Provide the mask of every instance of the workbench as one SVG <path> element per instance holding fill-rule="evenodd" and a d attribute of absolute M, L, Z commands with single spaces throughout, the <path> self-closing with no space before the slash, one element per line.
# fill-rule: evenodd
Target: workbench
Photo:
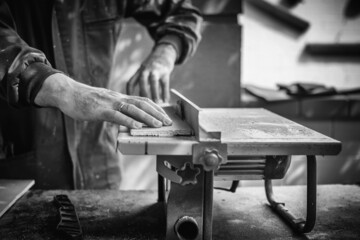
<path fill-rule="evenodd" d="M 164 239 L 165 235 L 165 216 L 164 209 L 161 203 L 157 203 L 157 191 L 132 191 L 98 190 L 65 191 L 55 190 L 49 191 L 31 190 L 16 203 L 0 220 L 0 240 L 58 240 L 63 239 L 55 230 L 57 222 L 57 211 L 53 204 L 53 197 L 58 194 L 67 194 L 74 204 L 79 216 L 80 222 L 83 230 L 84 240 L 108 240 L 112 239 L 137 240 Z M 360 220 L 359 216 L 360 206 L 360 187 L 356 185 L 323 185 L 318 187 L 318 218 L 316 227 L 312 232 L 305 235 L 295 234 L 288 225 L 284 224 L 278 216 L 269 208 L 263 187 L 240 187 L 236 193 L 214 190 L 214 207 L 213 240 L 253 239 L 360 239 Z M 290 208 L 299 213 L 303 212 L 307 206 L 303 205 L 307 189 L 303 186 L 287 186 L 285 187 L 274 187 L 274 191 L 285 201 Z"/>
<path fill-rule="evenodd" d="M 187 123 L 193 131 L 192 135 L 187 136 L 167 135 L 170 131 L 151 129 L 146 136 L 147 130 L 123 131 L 119 134 L 119 149 L 123 154 L 152 155 L 157 155 L 157 171 L 159 175 L 159 190 L 158 201 L 166 203 L 167 222 L 166 227 L 166 240 L 173 240 L 178 239 L 207 240 L 212 239 L 213 216 L 213 182 L 217 180 L 232 180 L 234 184 L 240 180 L 264 180 L 264 185 L 267 198 L 273 210 L 287 222 L 296 232 L 305 233 L 312 231 L 316 220 L 316 155 L 337 155 L 341 149 L 340 142 L 287 119 L 264 109 L 229 108 L 205 109 L 200 108 L 176 91 L 172 90 L 175 104 L 166 111 L 171 115 L 176 126 Z M 295 214 L 285 206 L 285 201 L 276 199 L 272 189 L 272 179 L 280 179 L 284 177 L 290 164 L 292 155 L 307 155 L 307 197 L 305 201 L 307 206 L 305 214 Z M 173 134 L 182 129 L 174 129 Z"/>

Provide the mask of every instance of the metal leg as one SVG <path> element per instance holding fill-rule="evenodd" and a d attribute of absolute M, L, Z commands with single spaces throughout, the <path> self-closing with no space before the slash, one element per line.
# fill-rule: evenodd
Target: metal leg
<path fill-rule="evenodd" d="M 193 165 L 191 156 L 157 156 L 157 170 L 160 176 L 158 180 L 159 188 L 159 201 L 166 202 L 165 206 L 166 208 L 166 240 L 203 240 L 204 211 L 204 195 L 206 191 L 204 189 L 205 175 L 201 165 Z M 163 183 L 170 182 L 170 189 L 169 192 Z"/>
<path fill-rule="evenodd" d="M 203 212 L 205 211 L 203 206 L 204 200 L 204 175 L 202 171 L 198 177 L 198 183 L 194 185 L 191 184 L 184 186 L 177 183 L 171 182 L 171 187 L 167 201 L 167 223 L 166 240 L 204 240 L 203 235 Z"/>
<path fill-rule="evenodd" d="M 165 202 L 166 191 L 165 186 L 165 181 L 164 177 L 162 177 L 159 173 L 158 176 L 158 202 Z"/>
<path fill-rule="evenodd" d="M 234 180 L 232 183 L 231 187 L 230 188 L 230 192 L 231 192 L 235 193 L 237 188 L 238 188 L 239 182 L 239 180 Z"/>
<path fill-rule="evenodd" d="M 157 170 L 159 174 L 158 179 L 158 202 L 166 202 L 167 225 L 166 236 L 167 240 L 212 240 L 213 186 L 214 172 L 204 170 L 202 165 L 193 165 L 191 156 L 157 156 Z M 171 186 L 168 192 L 164 183 L 169 181 Z"/>
<path fill-rule="evenodd" d="M 301 218 L 297 218 L 286 208 L 284 203 L 277 202 L 274 198 L 271 179 L 265 179 L 265 185 L 266 195 L 269 202 L 272 208 L 282 217 L 297 231 L 301 233 L 306 233 L 310 232 L 313 228 L 315 224 L 316 218 L 316 190 L 317 186 L 316 175 L 316 156 L 307 156 L 307 211 L 306 220 Z"/>
<path fill-rule="evenodd" d="M 212 228 L 213 216 L 212 218 L 213 212 L 213 181 L 214 175 L 213 171 L 208 171 L 210 172 L 204 172 L 204 211 L 203 216 L 204 214 L 203 234 L 203 239 L 207 240 L 211 240 L 212 238 Z"/>

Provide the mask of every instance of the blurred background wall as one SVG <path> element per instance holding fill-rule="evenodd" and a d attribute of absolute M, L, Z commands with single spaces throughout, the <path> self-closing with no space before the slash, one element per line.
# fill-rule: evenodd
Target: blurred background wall
<path fill-rule="evenodd" d="M 320 83 L 340 89 L 349 89 L 360 86 L 360 55 L 353 54 L 347 55 L 311 54 L 306 51 L 306 45 L 313 43 L 329 43 L 335 45 L 341 43 L 360 43 L 360 18 L 355 8 L 351 16 L 347 16 L 348 0 L 305 0 L 301 1 L 271 0 L 193 0 L 194 4 L 200 8 L 204 15 L 203 39 L 195 56 L 183 65 L 175 69 L 172 79 L 171 87 L 176 89 L 201 107 L 264 107 L 343 142 L 343 152 L 337 157 L 319 157 L 318 166 L 318 183 L 351 183 L 360 182 L 360 99 L 357 95 L 327 99 L 308 100 L 299 102 L 273 103 L 265 102 L 245 94 L 241 89 L 248 84 L 276 90 L 276 84 L 281 83 L 289 84 L 295 82 Z M 110 88 L 123 92 L 127 82 L 150 51 L 153 44 L 145 30 L 130 18 L 126 23 L 117 46 Z M 157 187 L 157 175 L 155 169 L 155 156 L 124 156 L 124 179 L 121 189 L 152 189 Z M 282 182 L 277 180 L 276 184 L 305 184 L 305 162 L 302 156 L 295 156 L 288 173 Z M 271 7 L 278 8 L 308 24 L 306 28 L 296 26 L 273 11 Z M 261 185 L 260 181 L 243 181 L 240 185 Z M 270 11 L 266 4 L 270 4 Z"/>
<path fill-rule="evenodd" d="M 243 26 L 242 63 L 242 74 L 241 81 L 243 86 L 249 84 L 274 89 L 278 83 L 289 84 L 297 82 L 317 83 L 335 87 L 340 90 L 358 88 L 360 87 L 360 55 L 359 50 L 355 48 L 352 54 L 341 52 L 334 54 L 326 51 L 314 55 L 306 50 L 307 45 L 315 43 L 327 44 L 331 47 L 336 47 L 340 44 L 360 44 L 360 26 L 359 3 L 353 8 L 349 0 L 314 0 L 292 1 L 270 0 L 266 2 L 285 8 L 288 12 L 309 24 L 308 28 L 302 30 L 277 17 L 273 14 L 251 0 L 243 1 L 244 13 L 241 17 L 241 22 Z M 342 142 L 342 152 L 337 156 L 318 157 L 318 180 L 319 184 L 336 183 L 360 183 L 360 120 L 358 112 L 360 98 L 359 94 L 339 96 L 281 103 L 256 103 L 257 106 L 261 105 L 273 111 Z M 282 182 L 278 180 L 277 184 L 304 184 L 306 168 L 304 157 L 294 156 L 288 173 Z M 263 184 L 252 182 L 242 182 L 243 185 Z M 286 2 L 299 2 L 291 7 L 287 6 Z M 248 99 L 242 99 L 245 106 Z"/>

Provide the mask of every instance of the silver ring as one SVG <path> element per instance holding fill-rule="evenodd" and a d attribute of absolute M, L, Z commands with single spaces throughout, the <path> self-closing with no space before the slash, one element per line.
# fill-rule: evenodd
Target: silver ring
<path fill-rule="evenodd" d="M 122 102 L 119 108 L 119 112 L 122 112 L 122 108 L 123 108 L 125 104 L 123 103 Z"/>

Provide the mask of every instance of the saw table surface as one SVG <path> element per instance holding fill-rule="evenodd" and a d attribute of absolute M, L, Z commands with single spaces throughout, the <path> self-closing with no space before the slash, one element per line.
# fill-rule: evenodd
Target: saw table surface
<path fill-rule="evenodd" d="M 228 155 L 335 155 L 339 153 L 341 149 L 341 143 L 333 139 L 280 116 L 264 109 L 258 108 L 209 108 L 201 110 L 201 118 L 199 118 L 199 127 L 206 131 L 215 132 L 221 132 L 221 142 L 227 144 L 228 148 Z M 120 151 L 124 154 L 173 155 L 191 155 L 192 151 L 192 146 L 198 142 L 194 136 L 151 137 L 135 136 L 130 135 L 128 131 L 122 131 L 118 138 Z"/>

